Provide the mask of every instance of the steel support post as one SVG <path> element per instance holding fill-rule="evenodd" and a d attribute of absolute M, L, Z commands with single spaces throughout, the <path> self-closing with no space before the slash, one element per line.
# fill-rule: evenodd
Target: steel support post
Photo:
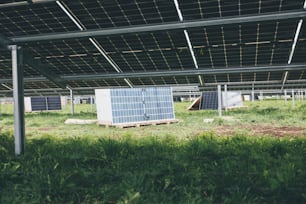
<path fill-rule="evenodd" d="M 221 99 L 222 101 L 221 96 L 222 98 L 221 89 L 221 85 L 217 85 L 218 93 L 218 116 L 221 117 L 222 117 L 222 102 Z"/>
<path fill-rule="evenodd" d="M 254 85 L 252 87 L 251 96 L 251 100 L 253 103 L 255 99 L 254 92 Z"/>
<path fill-rule="evenodd" d="M 74 115 L 74 96 L 73 91 L 74 90 L 70 89 L 70 94 L 71 108 L 71 115 Z"/>
<path fill-rule="evenodd" d="M 23 73 L 23 65 L 22 52 L 21 48 L 16 45 L 11 45 L 13 46 L 10 46 L 12 58 L 12 66 L 13 86 L 14 108 L 14 128 L 15 150 L 15 154 L 18 155 L 23 154 L 25 150 L 25 131 L 24 110 L 24 94 Z"/>
<path fill-rule="evenodd" d="M 285 88 L 284 93 L 285 102 L 287 103 L 287 90 Z"/>
<path fill-rule="evenodd" d="M 227 86 L 225 83 L 224 88 L 225 100 L 224 102 L 225 108 L 226 113 L 228 109 L 228 103 L 227 102 L 228 98 L 227 91 Z"/>
<path fill-rule="evenodd" d="M 71 89 L 68 85 L 66 88 L 70 91 L 70 95 L 71 109 L 71 115 L 74 115 L 74 97 L 72 87 Z"/>
<path fill-rule="evenodd" d="M 294 108 L 295 104 L 295 99 L 294 96 L 295 98 L 294 93 L 294 89 L 292 89 L 292 108 Z"/>
<path fill-rule="evenodd" d="M 260 100 L 263 100 L 263 91 L 260 91 Z"/>
<path fill-rule="evenodd" d="M 91 112 L 93 112 L 93 96 L 90 96 L 90 102 L 91 108 Z"/>

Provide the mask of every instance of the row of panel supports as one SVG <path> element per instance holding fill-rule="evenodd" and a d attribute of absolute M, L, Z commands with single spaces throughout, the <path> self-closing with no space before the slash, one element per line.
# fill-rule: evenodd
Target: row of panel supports
<path fill-rule="evenodd" d="M 296 107 L 295 106 L 295 98 L 299 100 L 299 101 L 304 100 L 303 92 L 305 92 L 305 101 L 306 99 L 306 89 L 305 91 L 301 90 L 296 90 L 292 89 L 291 92 L 292 108 Z M 221 117 L 222 117 L 222 85 L 218 84 L 220 85 L 217 85 L 218 99 L 218 116 Z M 255 92 L 254 87 L 253 85 L 251 92 L 251 102 L 254 102 L 255 100 Z M 288 94 L 286 88 L 283 92 L 284 94 L 284 98 L 285 102 L 287 102 L 287 98 Z M 225 98 L 227 98 L 227 86 L 225 83 L 224 88 L 224 92 L 226 96 Z M 263 100 L 263 91 L 258 92 Z M 227 107 L 225 104 L 225 111 L 227 111 Z M 225 103 L 227 103 L 226 100 Z"/>
<path fill-rule="evenodd" d="M 288 90 L 287 89 L 283 90 L 284 98 L 284 99 L 287 104 L 288 95 L 290 96 L 291 95 L 292 107 L 293 109 L 295 106 L 295 101 L 296 99 L 300 101 L 305 99 L 306 101 L 306 90 L 303 90 L 305 91 L 298 89 L 300 90 L 297 90 L 291 89 L 291 94 L 289 94 L 288 94 Z M 254 89 L 252 89 L 251 92 L 251 101 L 254 102 L 255 98 Z M 260 91 L 260 95 L 262 100 L 263 100 L 263 91 Z M 289 91 L 290 93 L 290 90 Z"/>
<path fill-rule="evenodd" d="M 23 154 L 25 150 L 25 130 L 24 107 L 24 94 L 23 71 L 23 56 L 21 47 L 14 45 L 9 46 L 11 51 L 12 63 L 13 88 L 14 104 L 14 128 L 15 150 L 15 154 L 18 155 Z M 222 115 L 222 111 L 221 90 L 221 85 L 217 85 L 218 93 L 218 114 L 220 118 Z M 73 91 L 71 88 L 67 87 L 70 91 L 71 109 L 71 114 L 74 115 L 74 105 L 73 101 L 74 101 Z M 254 85 L 251 92 L 252 101 L 256 100 L 255 99 L 254 94 Z M 292 105 L 294 108 L 294 90 L 292 90 Z M 225 95 L 227 92 L 227 85 L 224 85 Z M 285 96 L 286 101 L 287 90 L 284 90 Z M 91 100 L 91 110 L 92 108 L 92 98 Z M 306 96 L 306 91 L 305 94 Z"/>

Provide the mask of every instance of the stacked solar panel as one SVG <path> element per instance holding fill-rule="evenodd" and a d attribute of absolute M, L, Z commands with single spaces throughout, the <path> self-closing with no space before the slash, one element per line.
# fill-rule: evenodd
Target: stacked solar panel
<path fill-rule="evenodd" d="M 175 119 L 174 112 L 172 96 L 172 91 L 170 87 L 156 87 L 152 88 L 135 88 L 131 89 L 127 88 L 123 89 L 112 89 L 96 90 L 97 109 L 98 115 L 98 120 L 110 124 L 132 123 L 144 121 L 155 121 L 160 120 Z"/>

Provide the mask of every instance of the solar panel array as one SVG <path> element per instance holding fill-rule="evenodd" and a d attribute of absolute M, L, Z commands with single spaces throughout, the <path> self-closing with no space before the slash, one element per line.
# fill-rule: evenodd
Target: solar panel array
<path fill-rule="evenodd" d="M 115 87 L 169 85 L 179 85 L 186 84 L 201 85 L 200 76 L 204 87 L 214 87 L 218 83 L 236 84 L 238 89 L 249 88 L 253 86 L 263 88 L 281 88 L 286 72 L 281 70 L 273 71 L 267 70 L 255 71 L 257 67 L 287 65 L 300 18 L 287 19 L 229 24 L 190 28 L 185 29 L 191 42 L 190 47 L 184 30 L 180 28 L 160 31 L 141 32 L 125 34 L 98 36 L 94 38 L 76 38 L 57 40 L 51 40 L 19 43 L 25 51 L 31 53 L 39 65 L 48 69 L 58 77 L 66 77 L 63 81 L 80 93 L 99 87 Z M 133 28 L 164 23 L 181 22 L 174 1 L 154 0 L 127 1 L 123 0 L 108 1 L 94 0 L 78 0 L 76 1 L 49 1 L 45 3 L 36 3 L 20 6 L 1 6 L 14 1 L 6 1 L 0 4 L 0 34 L 9 39 L 16 37 L 91 30 L 96 29 L 116 29 L 124 27 Z M 281 0 L 258 1 L 236 0 L 224 1 L 198 0 L 178 1 L 184 21 L 194 21 L 241 17 L 253 15 L 264 15 L 272 12 L 279 13 L 293 11 L 303 11 L 304 0 L 287 1 Z M 44 77 L 38 70 L 25 63 L 24 72 L 26 94 L 52 93 L 67 93 L 67 90 L 62 90 L 55 84 Z M 0 48 L 0 85 L 0 95 L 7 95 L 11 93 L 12 81 L 10 52 L 4 48 Z M 305 64 L 306 26 L 303 24 L 295 47 L 291 64 Z M 306 74 L 305 69 L 289 70 L 287 81 L 283 85 L 288 88 L 306 87 Z M 109 74 L 126 73 L 169 72 L 174 71 L 191 71 L 185 75 L 167 75 L 134 77 L 126 78 L 122 77 L 102 78 Z M 196 74 L 198 69 L 203 71 L 217 70 L 213 74 L 203 72 Z M 241 71 L 226 73 L 233 68 L 241 68 Z M 100 75 L 100 78 L 85 77 L 87 75 Z M 217 69 L 226 69 L 219 73 Z M 256 86 L 259 81 L 262 87 Z M 193 51 L 197 65 L 193 59 Z"/>

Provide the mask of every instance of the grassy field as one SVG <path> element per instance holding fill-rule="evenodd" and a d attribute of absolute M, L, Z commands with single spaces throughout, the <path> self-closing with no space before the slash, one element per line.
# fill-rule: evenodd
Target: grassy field
<path fill-rule="evenodd" d="M 282 101 L 262 101 L 264 102 L 247 103 L 245 108 L 226 112 L 224 118 L 217 118 L 217 111 L 202 111 L 190 112 L 185 110 L 190 103 L 175 103 L 176 117 L 181 121 L 175 124 L 124 129 L 108 128 L 95 125 L 65 125 L 64 121 L 69 118 L 95 119 L 96 115 L 90 111 L 90 106 L 82 105 L 76 107 L 76 114 L 72 117 L 69 113 L 69 106 L 60 112 L 26 114 L 26 130 L 27 138 L 26 153 L 18 157 L 14 157 L 13 124 L 12 106 L 1 104 L 0 127 L 0 203 L 306 203 L 306 102 L 296 102 L 295 107 L 291 108 L 291 103 Z M 256 130 L 270 128 L 271 132 L 261 132 Z M 211 124 L 204 121 L 211 118 L 215 120 Z M 279 134 L 273 134 L 279 130 L 286 130 Z"/>
<path fill-rule="evenodd" d="M 78 137 L 89 136 L 93 138 L 105 137 L 114 139 L 119 138 L 125 135 L 131 135 L 138 138 L 141 137 L 153 136 L 162 137 L 166 135 L 173 135 L 179 139 L 183 139 L 195 137 L 204 132 L 210 132 L 223 134 L 221 130 L 229 129 L 225 133 L 228 137 L 229 131 L 233 135 L 239 134 L 243 135 L 251 133 L 252 127 L 256 126 L 274 127 L 296 127 L 301 129 L 306 127 L 306 101 L 296 101 L 295 108 L 293 109 L 290 102 L 286 103 L 283 101 L 258 101 L 254 103 L 247 103 L 245 108 L 233 110 L 227 112 L 223 112 L 224 118 L 218 118 L 218 111 L 188 111 L 186 110 L 190 103 L 175 103 L 175 110 L 176 118 L 181 121 L 177 124 L 124 129 L 106 128 L 95 125 L 65 125 L 64 122 L 69 118 L 92 119 L 96 119 L 96 115 L 95 110 L 91 111 L 90 105 L 76 105 L 74 117 L 70 115 L 70 106 L 66 106 L 63 111 L 57 112 L 48 112 L 26 113 L 26 125 L 27 139 L 47 136 L 64 137 Z M 1 105 L 0 129 L 4 131 L 13 132 L 13 116 L 12 105 Z M 206 119 L 215 119 L 212 123 L 203 122 Z M 300 131 L 299 135 L 306 136 L 306 132 Z"/>

